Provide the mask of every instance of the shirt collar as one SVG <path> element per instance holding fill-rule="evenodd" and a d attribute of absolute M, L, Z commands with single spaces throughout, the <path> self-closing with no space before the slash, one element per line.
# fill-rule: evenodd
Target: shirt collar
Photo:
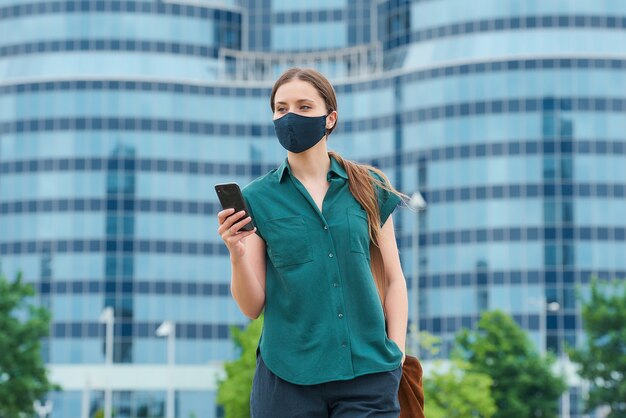
<path fill-rule="evenodd" d="M 287 158 L 285 158 L 281 165 L 278 167 L 277 174 L 279 182 L 283 182 L 282 181 L 285 171 L 288 171 L 290 174 L 290 169 Z"/>
<path fill-rule="evenodd" d="M 334 173 L 334 174 L 347 180 L 348 180 L 348 176 L 343 166 L 337 161 L 332 157 L 330 157 L 331 163 L 328 177 L 330 177 L 330 173 Z"/>
<path fill-rule="evenodd" d="M 345 170 L 341 164 L 332 157 L 330 157 L 331 164 L 327 175 L 327 179 L 330 180 L 332 174 L 336 175 L 343 178 L 347 180 L 348 178 L 347 174 Z M 282 182 L 285 172 L 288 172 L 291 176 L 291 169 L 288 162 L 287 156 L 282 163 L 278 168 L 277 173 L 279 182 Z"/>

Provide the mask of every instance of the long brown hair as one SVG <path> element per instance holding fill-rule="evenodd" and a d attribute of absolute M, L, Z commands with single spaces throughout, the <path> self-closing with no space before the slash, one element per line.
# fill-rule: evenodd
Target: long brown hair
<path fill-rule="evenodd" d="M 329 156 L 337 160 L 344 168 L 348 177 L 349 189 L 355 198 L 366 211 L 368 220 L 370 241 L 370 266 L 384 310 L 385 297 L 387 282 L 382 256 L 379 245 L 379 239 L 381 231 L 380 221 L 380 213 L 377 196 L 376 186 L 399 196 L 406 202 L 410 198 L 398 191 L 392 186 L 387 177 L 382 171 L 373 166 L 354 162 L 343 158 L 337 152 L 329 151 Z M 270 106 L 273 112 L 276 92 L 280 86 L 292 80 L 297 79 L 308 82 L 317 90 L 324 101 L 328 114 L 338 109 L 335 91 L 330 82 L 319 72 L 310 68 L 301 68 L 295 67 L 287 70 L 280 76 L 273 86 L 270 98 Z M 334 129 L 337 123 L 326 131 L 327 138 Z"/>

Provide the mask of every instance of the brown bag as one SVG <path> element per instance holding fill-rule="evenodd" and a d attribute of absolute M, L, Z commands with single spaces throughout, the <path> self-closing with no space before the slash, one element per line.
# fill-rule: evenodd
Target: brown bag
<path fill-rule="evenodd" d="M 401 382 L 400 381 L 398 396 L 400 404 L 400 418 L 425 418 L 424 411 L 424 397 L 422 379 L 423 370 L 419 361 L 416 357 L 407 355 L 403 364 Z"/>

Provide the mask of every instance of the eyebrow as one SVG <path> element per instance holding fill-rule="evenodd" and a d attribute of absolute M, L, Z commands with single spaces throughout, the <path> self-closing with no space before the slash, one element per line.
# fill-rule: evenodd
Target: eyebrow
<path fill-rule="evenodd" d="M 299 103 L 304 102 L 308 102 L 315 103 L 315 101 L 311 99 L 300 99 L 295 102 Z M 286 102 L 282 101 L 277 101 L 276 100 L 275 105 L 282 104 L 286 104 Z"/>

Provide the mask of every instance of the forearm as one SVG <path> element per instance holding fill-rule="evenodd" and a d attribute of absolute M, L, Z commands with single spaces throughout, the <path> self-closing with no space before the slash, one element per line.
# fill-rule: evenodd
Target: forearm
<path fill-rule="evenodd" d="M 265 301 L 265 288 L 262 286 L 246 256 L 235 259 L 231 259 L 231 292 L 241 311 L 248 317 L 252 319 L 257 319 L 263 309 Z"/>
<path fill-rule="evenodd" d="M 398 279 L 392 280 L 387 288 L 385 300 L 385 304 L 387 328 L 388 337 L 395 342 L 402 351 L 405 352 L 406 339 L 408 315 L 408 300 L 406 284 L 404 277 Z"/>

